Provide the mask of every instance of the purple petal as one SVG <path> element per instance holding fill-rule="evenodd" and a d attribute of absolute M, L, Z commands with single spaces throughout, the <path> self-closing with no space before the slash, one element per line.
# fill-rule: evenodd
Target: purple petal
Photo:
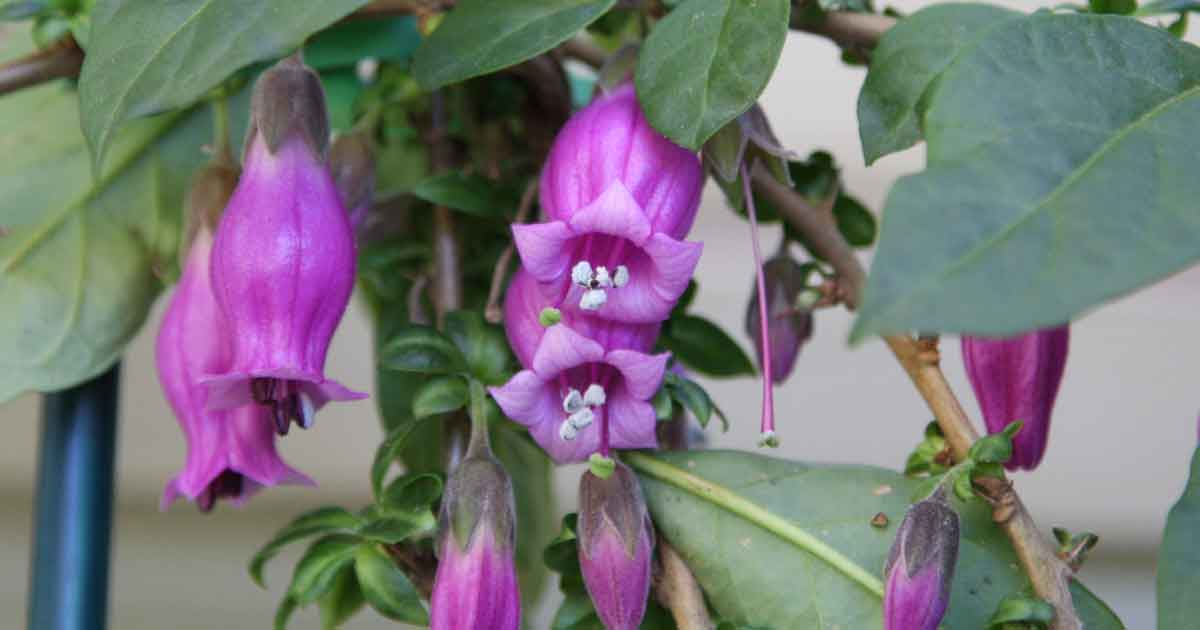
<path fill-rule="evenodd" d="M 648 534 L 643 532 L 634 546 L 634 553 L 631 557 L 621 539 L 611 527 L 604 527 L 591 543 L 590 554 L 580 549 L 580 566 L 588 592 L 595 605 L 598 614 L 608 630 L 637 630 L 644 616 L 649 593 L 652 550 Z"/>
<path fill-rule="evenodd" d="M 654 396 L 661 384 L 670 354 L 666 353 L 652 355 L 626 350 L 612 350 L 605 357 L 605 361 L 619 370 L 624 378 L 625 385 L 632 396 L 640 400 L 648 400 Z"/>
<path fill-rule="evenodd" d="M 636 397 L 629 392 L 630 381 L 626 379 L 624 383 L 614 388 L 609 395 L 604 409 L 609 423 L 609 438 L 611 447 L 619 449 L 650 449 L 657 448 L 657 419 L 652 405 Z M 662 376 L 660 371 L 659 376 L 660 381 Z"/>
<path fill-rule="evenodd" d="M 613 181 L 595 201 L 574 213 L 570 220 L 571 230 L 578 235 L 593 233 L 606 234 L 623 238 L 638 246 L 643 245 L 652 232 L 651 225 L 638 203 L 620 181 Z"/>
<path fill-rule="evenodd" d="M 515 224 L 512 227 L 514 243 L 524 267 L 540 282 L 550 282 L 566 275 L 571 264 L 572 251 L 568 245 L 575 235 L 566 223 L 556 221 L 547 223 Z"/>
<path fill-rule="evenodd" d="M 489 392 L 507 416 L 517 422 L 529 428 L 531 432 L 545 424 L 556 425 L 561 418 L 562 413 L 556 391 L 553 385 L 542 380 L 537 374 L 530 370 L 521 370 L 502 386 L 489 388 Z"/>
<path fill-rule="evenodd" d="M 520 601 L 515 564 L 511 555 L 500 552 L 490 527 L 481 521 L 466 551 L 459 549 L 452 536 L 446 536 L 439 550 L 439 561 L 431 600 L 430 630 L 518 630 L 520 626 Z"/>
<path fill-rule="evenodd" d="M 631 280 L 627 286 L 608 291 L 608 301 L 600 312 L 604 318 L 622 322 L 657 322 L 666 319 L 677 301 L 686 289 L 701 255 L 702 244 L 674 240 L 660 233 L 655 233 L 643 246 L 644 255 L 631 257 L 629 261 Z"/>
<path fill-rule="evenodd" d="M 532 369 L 541 379 L 549 380 L 566 370 L 586 363 L 600 361 L 604 356 L 604 348 L 598 343 L 579 334 L 560 323 L 548 328 L 539 345 L 533 359 Z"/>

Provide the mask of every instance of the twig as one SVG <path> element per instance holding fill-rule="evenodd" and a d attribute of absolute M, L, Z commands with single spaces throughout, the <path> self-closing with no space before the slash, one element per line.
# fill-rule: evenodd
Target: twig
<path fill-rule="evenodd" d="M 997 522 L 1010 540 L 1024 571 L 1028 576 L 1036 594 L 1054 606 L 1056 612 L 1052 630 L 1080 630 L 1083 626 L 1074 608 L 1069 589 L 1071 570 L 1056 554 L 1054 548 L 1040 532 L 1028 511 L 1012 489 L 1008 488 L 1003 500 L 1011 504 L 1010 516 Z M 799 195 L 756 169 L 754 180 L 756 190 L 770 199 L 792 225 L 806 236 L 815 253 L 828 261 L 847 290 L 845 301 L 850 309 L 857 305 L 865 277 L 865 271 L 837 227 L 832 216 L 819 213 Z M 979 436 L 940 370 L 936 352 L 930 352 L 928 341 L 919 341 L 907 335 L 890 335 L 883 338 L 933 413 L 956 458 L 962 461 Z"/>
<path fill-rule="evenodd" d="M 712 630 L 715 626 L 709 615 L 703 594 L 693 575 L 680 555 L 663 537 L 658 537 L 658 549 L 662 570 L 655 586 L 655 593 L 660 603 L 670 611 L 679 630 Z"/>
<path fill-rule="evenodd" d="M 844 48 L 874 48 L 887 30 L 896 25 L 896 18 L 877 14 L 846 12 L 829 12 L 819 21 L 809 22 L 800 17 L 802 11 L 792 11 L 796 17 L 791 26 L 795 29 L 827 37 Z"/>
<path fill-rule="evenodd" d="M 485 319 L 493 324 L 501 322 L 503 318 L 503 313 L 500 303 L 501 294 L 510 263 L 514 253 L 514 245 L 510 243 L 505 249 L 498 260 L 492 277 L 485 309 Z M 534 199 L 538 189 L 537 181 L 533 180 L 527 186 L 523 194 L 512 224 L 519 224 L 525 222 L 532 208 Z"/>
<path fill-rule="evenodd" d="M 559 46 L 559 50 L 566 56 L 579 61 L 595 69 L 601 68 L 609 56 L 607 52 L 587 39 L 578 36 L 570 39 Z"/>
<path fill-rule="evenodd" d="M 49 47 L 13 61 L 0 65 L 0 94 L 5 94 L 55 79 L 73 77 L 77 76 L 83 61 L 84 53 L 69 34 Z"/>
<path fill-rule="evenodd" d="M 460 255 L 453 212 L 447 207 L 438 204 L 434 209 L 433 238 L 433 250 L 435 266 L 433 292 L 438 326 L 442 324 L 446 313 L 460 309 L 462 304 L 461 267 Z M 432 122 L 429 135 L 430 155 L 433 174 L 442 174 L 451 169 L 452 150 L 448 143 L 445 124 L 445 104 L 440 89 L 431 95 Z"/>

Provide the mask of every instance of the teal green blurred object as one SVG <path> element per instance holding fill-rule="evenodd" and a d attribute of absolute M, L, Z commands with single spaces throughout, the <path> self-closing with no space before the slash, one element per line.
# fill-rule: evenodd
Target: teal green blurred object
<path fill-rule="evenodd" d="M 590 103 L 596 87 L 596 80 L 594 77 L 585 75 L 575 72 L 568 72 L 568 81 L 571 93 L 573 107 L 577 109 L 584 107 Z"/>
<path fill-rule="evenodd" d="M 313 36 L 304 49 L 305 63 L 321 71 L 339 68 L 353 68 L 360 59 L 369 57 L 384 61 L 408 61 L 421 41 L 414 16 L 399 16 L 382 20 L 351 20 L 343 22 Z"/>
<path fill-rule="evenodd" d="M 33 630 L 103 630 L 107 623 L 108 586 L 114 487 L 114 464 L 119 373 L 119 363 L 96 378 L 72 388 L 44 395 L 34 527 L 34 539 L 28 606 L 28 629 Z"/>

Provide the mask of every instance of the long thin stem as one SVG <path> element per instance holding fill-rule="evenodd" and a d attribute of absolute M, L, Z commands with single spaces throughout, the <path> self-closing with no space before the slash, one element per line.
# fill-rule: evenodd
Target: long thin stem
<path fill-rule="evenodd" d="M 712 630 L 714 625 L 708 612 L 703 593 L 683 559 L 679 554 L 661 535 L 658 539 L 658 555 L 661 561 L 662 570 L 655 587 L 655 591 L 660 602 L 671 612 L 679 630 Z"/>
<path fill-rule="evenodd" d="M 762 405 L 760 429 L 762 444 L 772 446 L 777 445 L 774 428 L 774 416 L 772 362 L 766 289 L 763 268 L 763 258 L 759 240 L 757 216 L 751 186 L 751 177 L 744 163 L 740 166 L 743 192 L 743 200 L 746 206 L 750 222 L 752 247 L 754 256 L 760 331 L 759 336 L 762 376 Z"/>
<path fill-rule="evenodd" d="M 802 528 L 724 487 L 689 473 L 682 469 L 642 453 L 630 452 L 623 455 L 627 464 L 642 473 L 688 492 L 738 515 L 819 558 L 876 596 L 883 597 L 883 583 L 878 577 L 857 564 L 851 559 Z"/>
<path fill-rule="evenodd" d="M 1011 518 L 998 523 L 1009 539 L 1036 594 L 1055 607 L 1055 616 L 1051 630 L 1081 630 L 1083 625 L 1074 608 L 1069 588 L 1072 569 L 1056 555 L 1056 551 L 1038 529 L 1030 514 L 1011 487 L 1008 498 L 1014 505 Z M 804 234 L 816 253 L 826 259 L 834 269 L 845 293 L 844 300 L 850 309 L 857 305 L 866 276 L 865 271 L 830 216 L 819 213 L 794 191 L 757 172 L 753 183 L 757 190 L 772 200 L 787 221 Z M 919 341 L 907 335 L 890 335 L 883 338 L 934 415 L 957 460 L 962 461 L 979 436 L 945 378 L 938 363 L 936 350 L 932 352 Z"/>
<path fill-rule="evenodd" d="M 483 384 L 471 377 L 468 381 L 469 399 L 469 413 L 471 425 L 471 434 L 466 455 L 468 457 L 481 456 L 490 452 L 489 430 L 487 414 L 487 394 Z"/>
<path fill-rule="evenodd" d="M 503 315 L 500 304 L 505 280 L 515 250 L 514 245 L 510 243 L 505 249 L 498 260 L 492 277 L 485 309 L 485 318 L 492 323 L 498 323 L 502 321 Z M 513 225 L 524 223 L 530 213 L 538 188 L 536 180 L 532 180 L 527 186 L 523 194 L 513 221 Z"/>

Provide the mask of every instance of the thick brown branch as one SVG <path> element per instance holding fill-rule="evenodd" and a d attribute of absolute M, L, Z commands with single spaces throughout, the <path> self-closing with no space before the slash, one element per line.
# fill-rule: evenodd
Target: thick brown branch
<path fill-rule="evenodd" d="M 681 630 L 712 630 L 715 626 L 709 615 L 703 594 L 693 575 L 679 554 L 661 535 L 658 540 L 661 571 L 655 585 L 655 593 L 659 602 L 671 612 L 677 627 Z"/>
<path fill-rule="evenodd" d="M 83 61 L 83 52 L 72 37 L 68 35 L 49 47 L 22 58 L 0 65 L 0 94 L 4 94 L 59 78 L 65 78 L 77 76 Z"/>
<path fill-rule="evenodd" d="M 1042 535 L 1032 517 L 1013 491 L 1006 499 L 1012 502 L 1011 516 L 998 523 L 1010 540 L 1024 571 L 1029 577 L 1037 595 L 1054 606 L 1056 614 L 1051 630 L 1081 630 L 1082 624 L 1074 608 L 1069 589 L 1071 570 L 1056 554 L 1048 539 Z M 939 368 L 936 351 L 931 351 L 928 343 L 905 335 L 891 335 L 883 338 L 934 415 L 956 458 L 962 461 L 979 436 Z M 754 184 L 758 192 L 771 199 L 789 223 L 805 235 L 816 253 L 828 261 L 847 290 L 845 301 L 850 308 L 857 304 L 865 277 L 864 269 L 838 230 L 832 216 L 815 209 L 795 192 L 756 169 Z"/>

